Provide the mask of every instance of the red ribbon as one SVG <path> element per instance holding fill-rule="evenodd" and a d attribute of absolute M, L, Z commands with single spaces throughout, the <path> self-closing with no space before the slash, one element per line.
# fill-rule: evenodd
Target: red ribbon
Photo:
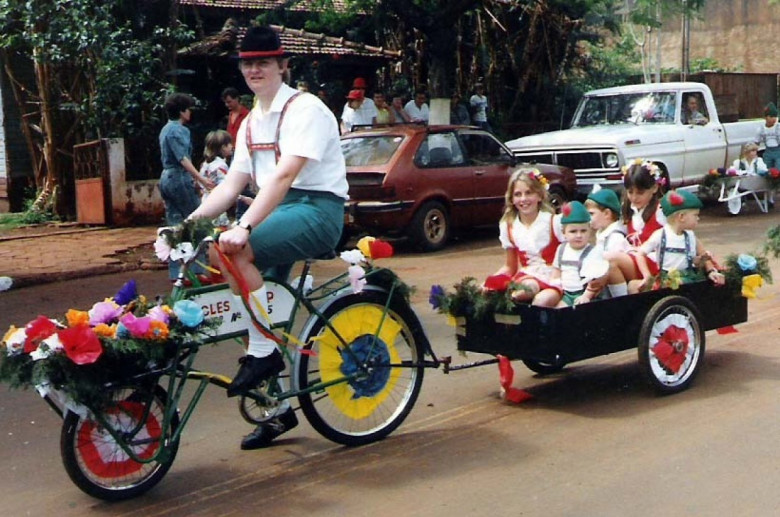
<path fill-rule="evenodd" d="M 523 390 L 512 387 L 514 372 L 509 359 L 502 355 L 497 355 L 500 378 L 500 384 L 504 391 L 504 398 L 509 402 L 517 404 L 533 398 L 531 394 Z"/>

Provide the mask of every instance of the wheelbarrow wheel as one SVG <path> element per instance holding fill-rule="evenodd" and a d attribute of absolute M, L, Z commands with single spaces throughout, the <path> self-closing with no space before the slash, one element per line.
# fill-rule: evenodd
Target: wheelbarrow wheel
<path fill-rule="evenodd" d="M 159 385 L 152 390 L 136 387 L 117 390 L 112 403 L 104 410 L 100 421 L 90 412 L 85 418 L 69 410 L 64 420 L 61 436 L 61 453 L 65 469 L 72 481 L 84 492 L 91 496 L 108 501 L 117 501 L 132 498 L 147 492 L 163 478 L 171 466 L 178 450 L 179 442 L 171 439 L 180 423 L 177 410 L 173 412 L 167 431 L 164 424 L 165 408 L 168 399 L 166 391 Z M 122 447 L 114 435 L 119 435 L 124 443 L 141 461 L 135 461 Z"/>
<path fill-rule="evenodd" d="M 687 389 L 697 375 L 704 358 L 705 348 L 705 335 L 700 323 L 701 318 L 695 305 L 686 298 L 679 296 L 668 296 L 655 303 L 648 312 L 644 319 L 639 333 L 638 356 L 642 374 L 658 394 L 671 394 Z"/>

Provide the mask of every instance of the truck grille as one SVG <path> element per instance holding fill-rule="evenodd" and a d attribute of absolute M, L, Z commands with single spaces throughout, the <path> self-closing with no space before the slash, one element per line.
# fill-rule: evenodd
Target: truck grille
<path fill-rule="evenodd" d="M 590 169 L 599 169 L 603 168 L 601 153 L 597 152 L 578 152 L 576 153 L 557 153 L 557 164 L 561 166 L 572 168 L 573 170 Z"/>

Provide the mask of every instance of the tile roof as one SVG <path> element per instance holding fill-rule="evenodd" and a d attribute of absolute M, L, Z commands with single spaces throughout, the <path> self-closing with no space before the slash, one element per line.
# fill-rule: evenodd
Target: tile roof
<path fill-rule="evenodd" d="M 282 45 L 288 52 L 297 55 L 330 55 L 372 57 L 390 60 L 400 59 L 401 51 L 392 50 L 366 45 L 341 38 L 337 38 L 282 26 L 271 25 L 279 34 Z M 246 31 L 246 27 L 238 27 L 227 25 L 221 32 L 205 38 L 179 51 L 183 54 L 193 56 L 201 55 L 226 56 L 235 53 Z"/>
<path fill-rule="evenodd" d="M 310 11 L 315 9 L 309 7 L 305 0 L 297 2 L 288 7 L 289 0 L 180 0 L 180 5 L 184 5 L 196 7 L 206 7 L 232 9 L 255 10 L 271 10 L 285 6 L 289 9 L 297 11 Z M 341 11 L 347 10 L 345 4 L 342 0 L 334 0 L 333 4 L 335 9 Z"/>

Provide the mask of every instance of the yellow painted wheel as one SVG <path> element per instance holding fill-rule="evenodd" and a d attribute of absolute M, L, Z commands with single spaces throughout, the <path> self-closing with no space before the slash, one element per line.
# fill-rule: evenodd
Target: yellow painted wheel
<path fill-rule="evenodd" d="M 322 389 L 299 397 L 304 414 L 316 430 L 331 440 L 347 445 L 358 445 L 378 440 L 390 433 L 405 419 L 415 402 L 422 382 L 423 370 L 420 364 L 423 359 L 423 348 L 414 338 L 406 318 L 415 317 L 407 305 L 396 304 L 385 310 L 386 293 L 369 291 L 339 299 L 324 312 L 330 326 L 319 320 L 307 335 L 305 342 L 317 355 L 302 356 L 298 372 L 300 388 L 305 388 L 322 384 Z"/>

